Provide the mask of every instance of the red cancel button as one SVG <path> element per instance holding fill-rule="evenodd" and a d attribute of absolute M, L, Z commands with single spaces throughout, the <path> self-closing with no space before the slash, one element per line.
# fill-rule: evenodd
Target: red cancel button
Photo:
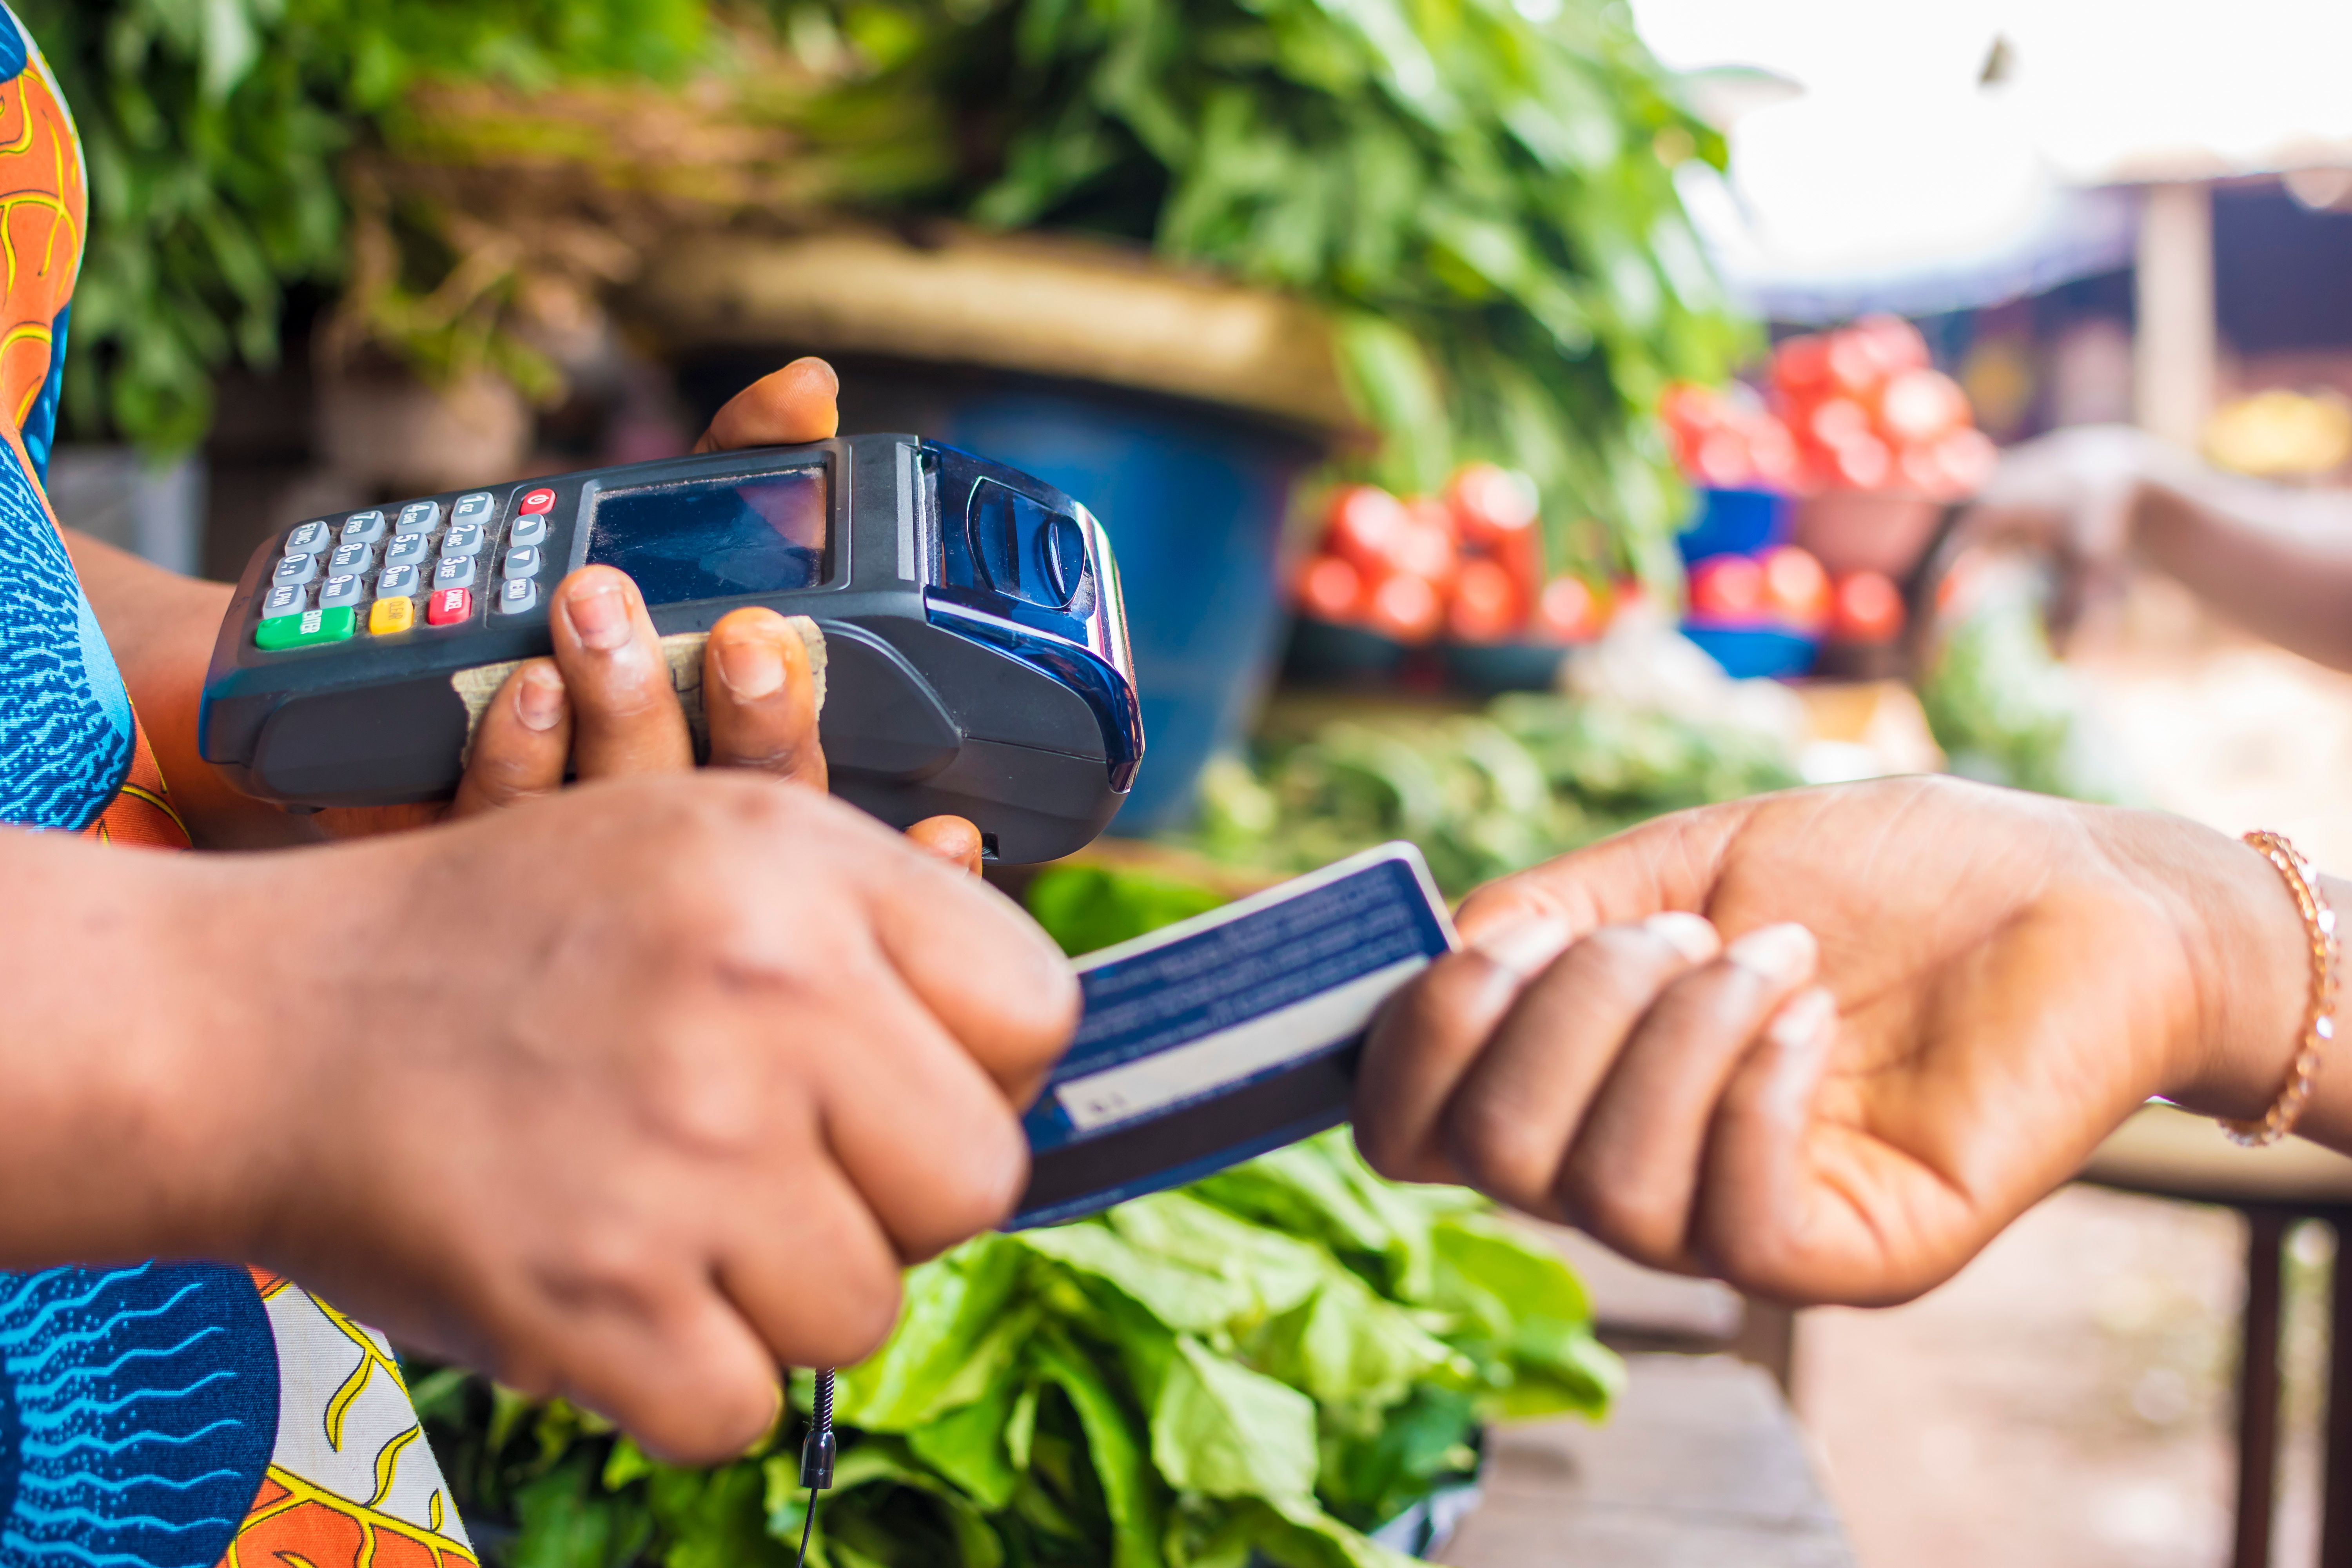
<path fill-rule="evenodd" d="M 451 588 L 433 593 L 429 597 L 426 619 L 429 625 L 438 626 L 462 623 L 469 617 L 471 606 L 471 592 L 464 588 Z"/>
<path fill-rule="evenodd" d="M 557 500 L 555 492 L 549 489 L 539 489 L 526 494 L 520 502 L 519 514 L 522 516 L 544 515 L 551 512 Z"/>

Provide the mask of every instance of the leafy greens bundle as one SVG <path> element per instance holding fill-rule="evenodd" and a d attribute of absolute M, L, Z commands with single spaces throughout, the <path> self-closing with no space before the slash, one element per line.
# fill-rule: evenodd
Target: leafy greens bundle
<path fill-rule="evenodd" d="M 909 1273 L 900 1326 L 876 1357 L 840 1374 L 836 1408 L 844 1450 L 817 1521 L 811 1559 L 827 1568 L 1244 1568 L 1255 1558 L 1290 1568 L 1401 1568 L 1405 1560 L 1365 1534 L 1475 1468 L 1483 1422 L 1567 1412 L 1599 1417 L 1620 1384 L 1621 1365 L 1594 1338 L 1585 1293 L 1559 1257 L 1459 1189 L 1394 1187 L 1364 1167 L 1342 1130 L 1074 1225 L 975 1240 Z M 562 1401 L 541 1405 L 454 1368 L 413 1381 L 415 1401 L 476 1540 L 508 1568 L 783 1568 L 804 1522 L 795 1422 L 737 1463 L 703 1470 L 665 1467 Z M 1032 909 L 1066 949 L 1083 950 L 1192 914 L 1218 898 L 1160 876 L 1099 870 L 1033 891 Z M 793 1388 L 794 1408 L 809 1408 L 806 1376 Z"/>
<path fill-rule="evenodd" d="M 1392 1188 L 1361 1166 L 1341 1131 L 1073 1226 L 978 1239 L 909 1274 L 902 1323 L 879 1354 L 840 1376 L 837 1410 L 845 1449 L 819 1514 L 812 1559 L 831 1568 L 1110 1564 L 1114 1568 L 1242 1568 L 1253 1554 L 1290 1568 L 1391 1568 L 1403 1560 L 1362 1534 L 1474 1466 L 1483 1418 L 1605 1410 L 1620 1369 L 1592 1336 L 1587 1300 L 1561 1261 L 1455 1190 Z M 671 1568 L 740 1568 L 787 1563 L 805 1514 L 792 1431 L 735 1464 L 705 1470 L 662 1467 L 562 1404 L 537 1406 L 452 1369 L 416 1381 L 417 1403 L 460 1505 L 508 1568 L 600 1568 L 654 1559 Z"/>

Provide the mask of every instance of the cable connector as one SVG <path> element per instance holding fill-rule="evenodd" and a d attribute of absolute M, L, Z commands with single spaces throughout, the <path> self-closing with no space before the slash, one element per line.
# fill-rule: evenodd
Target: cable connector
<path fill-rule="evenodd" d="M 814 1491 L 832 1488 L 838 1448 L 833 1427 L 835 1373 L 828 1369 L 816 1372 L 814 1395 L 812 1423 L 803 1446 L 800 1482 L 804 1489 Z"/>
<path fill-rule="evenodd" d="M 833 1487 L 837 1447 L 833 1426 L 835 1373 L 833 1369 L 821 1369 L 815 1372 L 811 1425 L 803 1445 L 800 1484 L 810 1493 L 795 1568 L 805 1568 L 817 1507 L 817 1493 Z"/>

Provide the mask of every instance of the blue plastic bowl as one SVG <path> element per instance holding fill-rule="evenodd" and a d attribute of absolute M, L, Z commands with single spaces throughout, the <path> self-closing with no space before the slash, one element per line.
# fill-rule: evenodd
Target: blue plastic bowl
<path fill-rule="evenodd" d="M 1146 753 L 1132 794 L 1117 816 L 1112 831 L 1135 836 L 1181 825 L 1191 813 L 1198 773 L 1215 752 L 1240 744 L 1274 667 L 1285 622 L 1277 575 L 1277 547 L 1293 483 L 1322 456 L 1318 440 L 1306 432 L 1212 405 L 1112 387 L 968 367 L 836 355 L 844 431 L 907 430 L 962 447 L 1045 479 L 1087 506 L 1108 528 L 1120 567 L 1146 735 Z M 690 401 L 716 405 L 776 358 L 765 353 L 698 359 L 680 377 Z"/>
<path fill-rule="evenodd" d="M 1684 635 L 1707 653 L 1734 678 L 1785 678 L 1802 674 L 1811 667 L 1818 650 L 1818 640 L 1776 626 L 1725 626 L 1685 623 L 1681 629 Z"/>
<path fill-rule="evenodd" d="M 1695 518 L 1677 537 L 1677 544 L 1685 563 L 1718 554 L 1753 554 L 1786 542 L 1790 531 L 1792 514 L 1791 500 L 1780 492 L 1758 489 L 1703 489 L 1698 491 L 1699 506 Z"/>

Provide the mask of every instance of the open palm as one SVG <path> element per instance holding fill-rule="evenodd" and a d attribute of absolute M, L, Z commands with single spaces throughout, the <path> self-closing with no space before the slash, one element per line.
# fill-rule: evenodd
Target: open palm
<path fill-rule="evenodd" d="M 1869 1303 L 1906 1299 L 1948 1277 L 2014 1215 L 2077 1170 L 2096 1142 L 2151 1092 L 2208 1099 L 2221 1037 L 2270 1031 L 2283 1068 L 2302 1001 L 2296 917 L 2266 864 L 2220 835 L 2158 815 L 2094 808 L 1942 780 L 1916 778 L 1783 795 L 1673 816 L 1483 889 L 1460 917 L 1470 950 L 1436 966 L 1382 1018 L 1366 1055 L 1358 1134 L 1376 1166 L 1409 1180 L 1466 1180 L 1522 1208 L 1578 1224 L 1646 1263 L 1712 1273 L 1783 1299 Z"/>

